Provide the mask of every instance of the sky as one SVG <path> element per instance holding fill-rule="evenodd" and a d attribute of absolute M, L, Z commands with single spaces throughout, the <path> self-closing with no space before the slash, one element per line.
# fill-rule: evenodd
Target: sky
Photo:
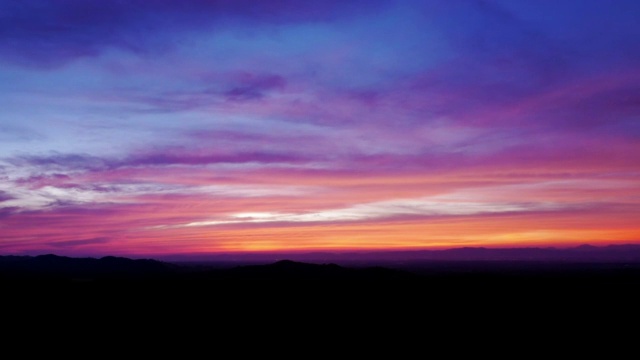
<path fill-rule="evenodd" d="M 124 0 L 0 0 L 0 254 L 56 254 L 72 256 L 156 256 L 267 251 L 304 251 L 440 249 L 463 247 L 506 247 L 600 245 L 640 242 L 640 2 L 633 0 L 352 0 Z"/>

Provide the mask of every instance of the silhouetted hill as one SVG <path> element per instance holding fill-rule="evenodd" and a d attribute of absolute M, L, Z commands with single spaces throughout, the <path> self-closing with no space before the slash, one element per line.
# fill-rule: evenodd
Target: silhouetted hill
<path fill-rule="evenodd" d="M 75 312 L 92 322 L 93 316 L 118 307 L 129 313 L 130 319 L 138 319 L 141 312 L 159 321 L 157 328 L 166 329 L 165 315 L 172 312 L 181 319 L 190 318 L 202 323 L 203 316 L 208 317 L 206 323 L 216 327 L 220 315 L 235 317 L 239 314 L 273 314 L 273 321 L 281 321 L 281 314 L 290 313 L 296 321 L 307 321 L 309 314 L 318 314 L 320 324 L 338 309 L 343 311 L 340 321 L 353 318 L 353 314 L 358 313 L 366 319 L 376 319 L 385 311 L 393 318 L 413 319 L 416 313 L 427 312 L 429 321 L 435 316 L 443 316 L 449 324 L 452 314 L 476 315 L 487 314 L 486 323 L 495 320 L 495 310 L 510 308 L 509 316 L 522 317 L 518 309 L 539 309 L 541 303 L 554 308 L 570 308 L 585 301 L 606 296 L 619 309 L 621 299 L 629 299 L 640 287 L 640 263 L 602 262 L 479 260 L 414 260 L 388 267 L 348 267 L 332 263 L 316 264 L 285 260 L 265 264 L 222 268 L 217 267 L 177 265 L 151 260 L 135 260 L 117 257 L 91 258 L 73 258 L 51 255 L 37 256 L 0 256 L 0 288 L 7 309 L 16 309 L 33 303 L 24 314 L 35 309 L 48 314 L 66 314 Z M 66 311 L 51 305 L 53 300 L 66 307 Z M 474 249 L 461 249 L 458 253 L 477 253 Z M 578 251 L 592 252 L 590 247 L 581 247 Z"/>
<path fill-rule="evenodd" d="M 154 260 L 134 260 L 126 258 L 109 256 L 98 259 L 92 258 L 73 258 L 49 254 L 34 257 L 26 256 L 0 256 L 0 275 L 4 278 L 33 279 L 45 280 L 66 279 L 86 280 L 101 279 L 131 279 L 157 277 L 169 274 L 175 271 L 176 266 Z"/>
<path fill-rule="evenodd" d="M 298 285 L 306 283 L 324 283 L 412 284 L 419 288 L 429 287 L 470 286 L 552 286 L 608 284 L 627 284 L 640 285 L 640 245 L 618 245 L 604 247 L 582 246 L 569 249 L 539 248 L 507 249 L 465 248 L 437 251 L 425 251 L 374 253 L 375 257 L 352 258 L 352 266 L 339 265 L 332 262 L 319 264 L 287 260 L 258 265 L 220 267 L 200 265 L 179 265 L 153 260 L 138 260 L 109 256 L 98 259 L 92 258 L 73 258 L 53 255 L 29 256 L 0 256 L 0 281 L 9 282 L 33 281 L 114 283 L 149 280 L 155 283 L 195 285 L 204 289 L 211 289 L 217 285 L 254 284 L 279 282 Z"/>
<path fill-rule="evenodd" d="M 548 261 L 571 262 L 608 262 L 613 263 L 640 262 L 640 245 L 629 244 L 625 245 L 591 246 L 585 245 L 569 248 L 537 247 L 515 248 L 497 248 L 469 247 L 441 250 L 413 250 L 333 252 L 329 251 L 322 252 L 294 253 L 233 253 L 198 255 L 172 257 L 171 260 L 185 263 L 196 261 L 201 264 L 215 264 L 227 267 L 243 264 L 262 264 L 274 262 L 283 259 L 312 263 L 333 263 L 344 266 L 355 266 L 359 267 L 381 265 L 387 267 L 411 261 Z"/>
<path fill-rule="evenodd" d="M 265 265 L 241 266 L 225 269 L 215 269 L 204 267 L 179 266 L 154 260 L 138 260 L 109 256 L 98 259 L 92 258 L 73 258 L 48 254 L 34 257 L 26 256 L 0 256 L 0 279 L 11 280 L 69 280 L 73 281 L 106 280 L 165 280 L 174 282 L 246 280 L 330 280 L 334 281 L 351 280 L 367 280 L 402 279 L 412 277 L 410 273 L 398 270 L 379 268 L 367 268 L 355 269 L 342 267 L 335 264 L 313 264 L 284 260 Z"/>
<path fill-rule="evenodd" d="M 521 261 L 569 261 L 592 262 L 636 262 L 640 261 L 640 245 L 611 245 L 600 247 L 585 244 L 576 247 L 568 248 L 537 248 L 533 247 L 521 248 L 494 248 L 468 247 L 455 249 L 443 250 L 439 253 L 433 252 L 430 255 L 434 257 L 440 257 L 449 260 L 498 260 Z"/>
<path fill-rule="evenodd" d="M 542 248 L 536 247 L 514 248 L 499 248 L 467 247 L 443 250 L 395 251 L 389 252 L 367 253 L 361 257 L 380 260 L 397 260 L 401 261 L 422 260 L 467 261 L 552 261 L 575 262 L 640 262 L 640 245 L 611 245 L 600 247 L 588 245 L 582 245 L 570 248 L 556 248 L 550 247 Z"/>

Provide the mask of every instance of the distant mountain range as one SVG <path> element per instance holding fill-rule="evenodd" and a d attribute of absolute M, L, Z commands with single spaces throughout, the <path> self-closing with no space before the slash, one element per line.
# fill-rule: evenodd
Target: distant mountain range
<path fill-rule="evenodd" d="M 196 260 L 202 263 L 222 263 L 231 264 L 264 263 L 273 262 L 283 259 L 289 259 L 302 262 L 321 263 L 335 263 L 348 266 L 385 265 L 421 261 L 552 261 L 575 262 L 640 262 L 640 244 L 596 246 L 585 245 L 569 248 L 536 247 L 518 248 L 498 248 L 468 247 L 443 250 L 372 251 L 285 253 L 238 253 L 210 254 L 197 256 L 173 257 L 172 261 L 183 262 Z"/>
<path fill-rule="evenodd" d="M 111 256 L 100 258 L 73 258 L 49 254 L 37 256 L 0 256 L 0 280 L 12 281 L 16 280 L 61 281 L 83 282 L 90 281 L 138 281 L 142 280 L 159 281 L 268 280 L 356 280 L 379 279 L 396 279 L 409 278 L 414 275 L 402 271 L 377 267 L 359 268 L 347 268 L 333 264 L 319 264 L 303 263 L 286 260 L 279 261 L 271 264 L 242 266 L 222 269 L 211 267 L 180 265 L 148 259 L 138 260 Z"/>
<path fill-rule="evenodd" d="M 128 278 L 133 279 L 165 276 L 173 273 L 179 268 L 174 265 L 154 260 L 135 260 L 126 258 L 109 256 L 98 259 L 94 258 L 73 258 L 49 254 L 37 256 L 0 256 L 0 278 L 39 279 L 51 280 L 56 279 L 70 279 L 77 280 L 103 278 Z"/>
<path fill-rule="evenodd" d="M 381 258 L 387 258 L 391 259 L 395 257 L 407 259 L 442 260 L 463 260 L 486 261 L 551 261 L 606 262 L 633 262 L 640 261 L 640 245 L 628 244 L 626 245 L 610 245 L 602 247 L 583 245 L 571 248 L 539 248 L 535 247 L 521 248 L 496 248 L 468 247 L 444 250 L 395 252 L 386 254 L 380 253 Z"/>
<path fill-rule="evenodd" d="M 411 251 L 344 253 L 313 253 L 296 255 L 314 263 L 285 260 L 270 263 L 269 258 L 264 257 L 265 262 L 257 265 L 240 265 L 227 261 L 223 267 L 213 259 L 207 263 L 185 263 L 179 264 L 147 259 L 139 260 L 109 256 L 101 258 L 74 258 L 54 255 L 28 256 L 0 256 L 0 282 L 30 281 L 79 282 L 139 281 L 143 280 L 178 283 L 189 282 L 205 283 L 216 282 L 236 283 L 240 281 L 262 282 L 267 281 L 282 281 L 298 283 L 306 281 L 338 281 L 386 283 L 423 280 L 468 281 L 502 280 L 542 279 L 546 281 L 580 280 L 584 282 L 620 280 L 625 283 L 640 284 L 640 245 L 613 245 L 602 247 L 584 245 L 567 249 L 545 248 L 496 249 L 480 248 L 464 248 L 436 251 Z M 258 261 L 250 256 L 243 261 Z"/>

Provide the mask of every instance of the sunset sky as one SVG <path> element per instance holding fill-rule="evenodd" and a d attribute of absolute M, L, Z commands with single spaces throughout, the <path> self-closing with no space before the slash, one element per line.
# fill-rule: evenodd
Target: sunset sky
<path fill-rule="evenodd" d="M 640 1 L 632 0 L 353 0 L 126 0 L 0 0 L 0 255 L 52 253 L 71 256 L 156 256 L 254 251 L 438 249 L 472 246 L 502 247 L 598 245 L 640 242 Z"/>

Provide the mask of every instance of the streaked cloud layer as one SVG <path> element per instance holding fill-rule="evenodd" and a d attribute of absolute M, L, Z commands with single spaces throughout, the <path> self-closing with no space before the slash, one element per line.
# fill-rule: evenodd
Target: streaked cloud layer
<path fill-rule="evenodd" d="M 439 0 L 369 1 L 217 0 L 149 1 L 26 0 L 0 3 L 0 252 L 16 254 L 118 255 L 141 256 L 229 251 L 353 249 L 444 248 L 462 246 L 546 246 L 640 242 L 640 25 L 640 5 L 635 1 L 443 1 Z"/>

